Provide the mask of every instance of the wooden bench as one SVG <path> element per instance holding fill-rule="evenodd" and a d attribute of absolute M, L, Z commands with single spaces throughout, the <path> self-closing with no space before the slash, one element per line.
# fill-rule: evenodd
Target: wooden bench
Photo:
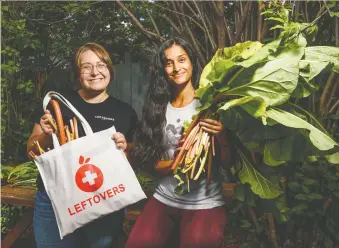
<path fill-rule="evenodd" d="M 28 229 L 32 226 L 33 214 L 34 202 L 34 198 L 36 194 L 36 190 L 35 189 L 20 187 L 13 187 L 6 185 L 1 187 L 1 198 L 2 204 L 16 205 L 28 207 L 27 211 L 23 215 L 11 230 L 7 233 L 5 237 L 1 242 L 1 248 L 10 248 L 21 235 Z M 125 219 L 131 221 L 135 221 L 138 217 L 142 209 L 142 205 L 136 204 L 128 207 L 127 212 Z M 235 183 L 223 183 L 223 193 L 226 198 L 234 197 L 234 191 Z M 145 192 L 148 196 L 152 195 L 152 192 Z"/>

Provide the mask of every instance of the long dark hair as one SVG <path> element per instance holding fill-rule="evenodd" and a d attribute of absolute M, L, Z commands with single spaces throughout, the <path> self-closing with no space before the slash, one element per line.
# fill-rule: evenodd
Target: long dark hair
<path fill-rule="evenodd" d="M 174 87 L 167 79 L 165 72 L 165 64 L 167 60 L 165 54 L 165 50 L 175 44 L 183 48 L 186 52 L 192 64 L 193 69 L 192 74 L 192 83 L 195 90 L 198 86 L 200 77 L 200 71 L 197 58 L 193 49 L 186 41 L 180 38 L 172 38 L 162 43 L 158 50 L 154 55 L 151 61 L 149 71 L 149 86 L 147 90 L 141 120 L 135 133 L 136 140 L 134 148 L 131 154 L 135 161 L 144 166 L 154 166 L 159 159 L 164 151 L 163 146 L 163 130 L 166 124 L 166 110 L 168 102 L 174 97 Z"/>

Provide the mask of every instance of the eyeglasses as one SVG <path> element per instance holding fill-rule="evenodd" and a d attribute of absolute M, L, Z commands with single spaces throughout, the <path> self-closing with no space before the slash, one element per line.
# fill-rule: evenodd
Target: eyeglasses
<path fill-rule="evenodd" d="M 89 64 L 85 64 L 80 67 L 80 72 L 84 74 L 88 74 L 92 73 L 94 66 L 96 67 L 97 71 L 103 73 L 101 72 L 105 72 L 108 69 L 106 64 L 102 63 L 100 63 L 95 65 Z"/>

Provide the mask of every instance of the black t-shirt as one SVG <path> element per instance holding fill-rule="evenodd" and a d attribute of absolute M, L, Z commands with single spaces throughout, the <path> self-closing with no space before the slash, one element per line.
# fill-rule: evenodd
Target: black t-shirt
<path fill-rule="evenodd" d="M 110 96 L 104 101 L 100 103 L 89 103 L 82 99 L 78 93 L 78 91 L 66 94 L 62 94 L 78 111 L 88 122 L 94 132 L 98 132 L 109 128 L 114 125 L 117 132 L 120 132 L 125 135 L 127 142 L 131 142 L 133 137 L 133 133 L 137 124 L 137 116 L 135 110 L 129 105 L 111 96 Z M 60 107 L 63 118 L 64 124 L 70 126 L 69 120 L 70 120 L 75 116 L 66 106 L 59 102 Z M 33 122 L 39 124 L 42 116 L 44 113 L 41 105 L 33 114 Z M 43 191 L 45 190 L 40 174 L 37 179 L 37 184 L 38 190 Z M 83 136 L 84 134 L 80 121 L 78 121 L 78 127 L 79 137 Z M 47 108 L 50 110 L 52 115 L 54 116 L 52 109 L 49 105 Z"/>

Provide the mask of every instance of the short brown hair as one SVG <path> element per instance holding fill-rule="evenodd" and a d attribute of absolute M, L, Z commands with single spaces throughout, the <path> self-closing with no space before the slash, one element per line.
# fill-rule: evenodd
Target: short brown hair
<path fill-rule="evenodd" d="M 114 78 L 114 69 L 111 58 L 110 57 L 108 53 L 104 47 L 96 43 L 92 42 L 88 43 L 86 43 L 86 44 L 82 46 L 76 51 L 74 64 L 78 71 L 79 73 L 80 67 L 80 58 L 81 54 L 89 50 L 93 51 L 99 58 L 100 60 L 106 64 L 111 76 L 110 80 L 112 81 Z"/>

